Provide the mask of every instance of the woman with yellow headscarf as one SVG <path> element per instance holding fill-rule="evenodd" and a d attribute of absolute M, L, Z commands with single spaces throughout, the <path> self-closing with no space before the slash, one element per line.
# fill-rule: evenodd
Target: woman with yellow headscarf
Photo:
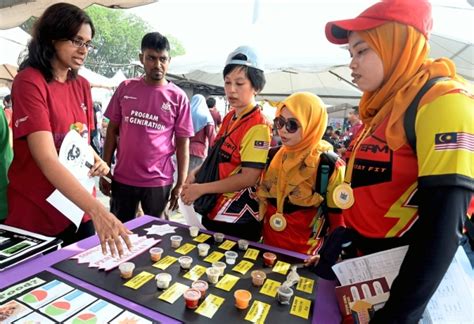
<path fill-rule="evenodd" d="M 260 202 L 260 216 L 264 218 L 263 233 L 264 243 L 270 245 L 310 255 L 315 255 L 322 245 L 321 233 L 325 226 L 325 216 L 322 208 L 325 203 L 334 220 L 338 219 L 341 224 L 341 212 L 334 204 L 331 198 L 332 190 L 343 181 L 344 163 L 332 151 L 332 146 L 322 139 L 327 125 L 328 116 L 324 105 L 320 98 L 310 93 L 301 92 L 293 94 L 281 103 L 277 109 L 274 123 L 283 144 L 271 161 L 257 192 Z M 333 172 L 327 175 L 327 180 L 322 180 L 322 174 L 318 170 L 323 162 L 332 166 Z M 320 191 L 321 181 L 326 181 L 327 187 Z M 327 194 L 320 192 L 327 190 Z"/>
<path fill-rule="evenodd" d="M 346 226 L 354 230 L 353 244 L 360 254 L 371 253 L 407 244 L 408 250 L 397 277 L 391 287 L 390 296 L 384 307 L 376 313 L 370 323 L 417 323 L 448 268 L 461 241 L 463 224 L 474 189 L 474 106 L 472 86 L 457 75 L 454 63 L 445 58 L 434 60 L 428 58 L 429 48 L 428 39 L 432 24 L 430 3 L 425 0 L 385 0 L 370 7 L 354 19 L 330 22 L 326 26 L 326 37 L 335 44 L 348 44 L 353 81 L 364 92 L 359 107 L 364 128 L 348 149 L 349 160 L 344 184 L 339 193 L 352 196 L 343 213 Z M 430 89 L 424 85 L 433 82 Z"/>

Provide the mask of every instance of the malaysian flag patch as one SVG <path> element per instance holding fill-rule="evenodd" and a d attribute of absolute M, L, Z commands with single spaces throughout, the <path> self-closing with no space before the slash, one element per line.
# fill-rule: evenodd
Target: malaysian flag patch
<path fill-rule="evenodd" d="M 458 150 L 460 149 L 469 151 L 474 152 L 474 134 L 467 133 L 463 132 L 452 132 L 448 133 L 439 133 L 435 135 L 435 151 L 450 150 Z"/>
<path fill-rule="evenodd" d="M 257 149 L 269 149 L 269 142 L 265 141 L 258 141 L 258 140 L 254 142 L 254 148 Z"/>

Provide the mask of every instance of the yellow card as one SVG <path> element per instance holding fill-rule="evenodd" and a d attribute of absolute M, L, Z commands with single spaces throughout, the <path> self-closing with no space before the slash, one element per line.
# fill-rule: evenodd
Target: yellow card
<path fill-rule="evenodd" d="M 131 288 L 136 290 L 137 289 L 144 285 L 144 284 L 150 280 L 155 277 L 155 275 L 151 273 L 144 271 L 143 271 L 125 283 L 124 286 Z"/>
<path fill-rule="evenodd" d="M 175 283 L 162 293 L 158 298 L 172 304 L 183 294 L 185 290 L 189 288 L 189 286 L 176 282 Z"/>
<path fill-rule="evenodd" d="M 300 277 L 300 279 L 297 285 L 296 289 L 307 293 L 312 294 L 314 286 L 314 280 L 309 278 L 304 277 Z"/>
<path fill-rule="evenodd" d="M 229 240 L 225 240 L 219 247 L 221 249 L 228 250 L 232 249 L 232 247 L 236 245 L 236 242 L 234 241 Z"/>
<path fill-rule="evenodd" d="M 206 317 L 211 318 L 213 317 L 216 312 L 223 303 L 225 299 L 212 294 L 209 294 L 199 307 L 197 308 L 195 312 Z"/>
<path fill-rule="evenodd" d="M 260 251 L 256 249 L 249 248 L 246 252 L 244 256 L 244 258 L 253 259 L 251 260 L 256 260 L 258 256 Z"/>
<path fill-rule="evenodd" d="M 269 304 L 261 302 L 262 301 L 255 300 L 252 305 L 245 318 L 245 320 L 250 321 L 254 323 L 261 324 L 263 324 L 267 316 L 271 306 Z"/>
<path fill-rule="evenodd" d="M 193 239 L 193 241 L 195 241 L 201 243 L 205 242 L 205 241 L 211 237 L 212 236 L 204 233 L 201 233 L 200 235 Z"/>
<path fill-rule="evenodd" d="M 242 260 L 232 269 L 233 271 L 241 273 L 243 275 L 245 275 L 249 269 L 253 267 L 254 264 L 251 262 L 244 260 Z"/>
<path fill-rule="evenodd" d="M 195 248 L 196 248 L 196 245 L 190 244 L 191 243 L 187 243 L 181 246 L 177 249 L 174 251 L 177 253 L 185 255 L 187 254 Z"/>
<path fill-rule="evenodd" d="M 311 301 L 297 296 L 295 296 L 291 307 L 290 314 L 307 319 L 309 318 L 309 314 L 311 305 Z"/>
<path fill-rule="evenodd" d="M 184 278 L 189 279 L 194 281 L 200 278 L 206 271 L 206 267 L 200 266 L 201 265 L 196 265 L 188 272 L 184 275 L 183 276 Z"/>
<path fill-rule="evenodd" d="M 218 261 L 225 255 L 222 253 L 217 251 L 213 251 L 212 253 L 207 256 L 204 260 L 206 262 L 213 263 Z"/>
<path fill-rule="evenodd" d="M 282 286 L 281 285 L 281 283 L 267 278 L 263 286 L 260 291 L 261 294 L 267 295 L 271 297 L 275 297 L 277 293 L 278 287 Z"/>
<path fill-rule="evenodd" d="M 172 256 L 167 256 L 165 257 L 153 265 L 153 267 L 163 270 L 167 269 L 170 265 L 177 261 L 177 258 Z"/>
<path fill-rule="evenodd" d="M 237 277 L 229 274 L 225 274 L 223 278 L 217 283 L 215 287 L 226 291 L 230 291 L 237 282 L 240 279 Z"/>
<path fill-rule="evenodd" d="M 290 264 L 282 261 L 277 261 L 277 262 L 273 268 L 272 271 L 275 272 L 285 275 L 286 275 L 290 267 Z"/>

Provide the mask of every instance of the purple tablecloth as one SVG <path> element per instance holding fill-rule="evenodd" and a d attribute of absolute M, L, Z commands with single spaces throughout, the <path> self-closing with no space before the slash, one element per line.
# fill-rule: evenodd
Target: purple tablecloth
<path fill-rule="evenodd" d="M 179 322 L 166 316 L 134 303 L 97 287 L 93 286 L 78 279 L 51 267 L 53 264 L 77 254 L 98 244 L 99 242 L 97 236 L 93 236 L 49 254 L 28 261 L 24 263 L 0 273 L 0 289 L 22 280 L 39 272 L 46 270 L 73 283 L 85 288 L 125 307 L 132 309 L 136 312 L 165 323 L 179 323 Z M 319 279 L 317 286 L 317 295 L 314 307 L 312 323 L 325 324 L 340 323 L 340 316 L 334 292 L 334 282 Z M 285 250 L 256 243 L 251 245 L 269 250 L 288 255 L 304 260 L 306 255 Z M 131 221 L 126 224 L 129 229 L 134 229 L 152 221 L 156 221 L 157 218 L 145 215 Z M 181 224 L 159 220 L 164 223 L 168 223 L 178 226 L 184 226 Z"/>

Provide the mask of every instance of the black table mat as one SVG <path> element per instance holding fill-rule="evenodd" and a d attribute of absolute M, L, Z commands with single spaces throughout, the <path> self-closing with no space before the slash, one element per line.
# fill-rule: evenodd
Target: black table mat
<path fill-rule="evenodd" d="M 271 305 L 271 309 L 266 318 L 265 323 L 282 323 L 286 321 L 290 323 L 308 323 L 311 319 L 313 313 L 317 276 L 305 268 L 298 269 L 298 275 L 315 280 L 315 284 L 311 295 L 293 288 L 294 294 L 289 305 L 280 305 L 276 299 L 260 293 L 261 287 L 254 287 L 251 282 L 250 271 L 258 269 L 264 269 L 268 278 L 282 283 L 286 280 L 286 276 L 273 272 L 268 268 L 264 268 L 263 260 L 263 253 L 268 250 L 251 246 L 248 247 L 260 250 L 257 260 L 244 259 L 245 251 L 238 250 L 238 243 L 231 250 L 239 254 L 235 264 L 238 264 L 242 259 L 255 264 L 244 276 L 237 272 L 231 270 L 235 265 L 228 265 L 224 274 L 231 274 L 240 278 L 233 288 L 228 292 L 210 285 L 206 295 L 210 293 L 226 299 L 212 318 L 212 322 L 239 323 L 243 321 L 253 302 L 257 300 Z M 123 286 L 126 281 L 120 277 L 118 267 L 108 272 L 94 268 L 89 268 L 87 263 L 81 265 L 74 259 L 66 259 L 54 265 L 53 267 L 68 274 L 141 305 L 183 322 L 204 323 L 209 323 L 210 319 L 186 308 L 183 296 L 171 304 L 157 298 L 164 292 L 156 287 L 155 279 L 151 280 L 136 290 Z M 147 251 L 130 260 L 135 263 L 134 276 L 143 271 L 155 274 L 166 272 L 171 274 L 173 278 L 171 284 L 178 281 L 190 287 L 192 280 L 181 277 L 186 273 L 181 269 L 178 260 L 164 271 L 153 266 Z M 181 235 L 183 239 L 181 245 L 186 243 L 197 244 L 190 235 L 187 227 L 177 226 L 175 233 L 162 236 L 152 235 L 148 237 L 161 239 L 161 242 L 156 245 L 164 249 L 163 257 L 169 255 L 178 258 L 183 255 L 176 253 L 169 240 L 172 235 Z M 295 295 L 312 301 L 308 320 L 290 314 L 291 305 Z M 252 293 L 252 299 L 247 310 L 240 310 L 235 307 L 234 291 L 238 289 L 246 289 Z M 198 264 L 207 268 L 212 264 L 203 261 L 203 257 L 198 257 L 198 251 L 197 247 L 186 255 L 191 256 L 193 260 L 192 267 Z M 278 260 L 292 264 L 300 264 L 303 260 L 274 252 Z M 164 224 L 157 220 L 146 224 L 133 230 L 137 234 L 141 236 L 147 234 L 144 229 L 156 225 Z M 205 242 L 211 246 L 209 254 L 213 251 L 226 252 L 218 247 L 221 243 L 215 243 L 212 236 Z M 200 279 L 206 280 L 205 273 Z M 220 261 L 225 262 L 225 256 Z"/>

